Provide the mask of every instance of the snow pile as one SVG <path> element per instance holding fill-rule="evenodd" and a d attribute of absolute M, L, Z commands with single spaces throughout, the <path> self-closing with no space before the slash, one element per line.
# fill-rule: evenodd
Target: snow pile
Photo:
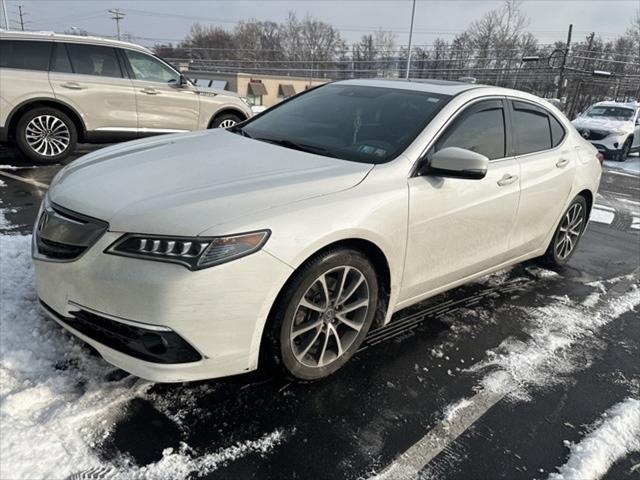
<path fill-rule="evenodd" d="M 531 310 L 527 309 L 530 326 L 525 331 L 528 337 L 526 341 L 510 338 L 502 342 L 498 348 L 487 353 L 487 359 L 471 367 L 468 371 L 477 371 L 492 370 L 481 380 L 481 388 L 523 400 L 528 400 L 527 387 L 533 385 L 547 385 L 557 380 L 560 375 L 572 372 L 578 365 L 573 365 L 569 349 L 593 336 L 593 332 L 640 304 L 640 289 L 634 283 L 629 290 L 621 296 L 607 299 L 606 303 L 596 310 L 586 306 L 577 304 L 567 297 L 560 298 L 554 303 Z M 593 299 L 586 303 L 591 304 Z"/>
<path fill-rule="evenodd" d="M 275 431 L 257 440 L 246 441 L 223 449 L 216 452 L 199 456 L 186 444 L 181 444 L 179 451 L 175 452 L 170 447 L 163 452 L 163 458 L 156 463 L 143 467 L 134 467 L 126 470 L 121 474 L 114 477 L 122 480 L 134 478 L 149 480 L 171 480 L 188 478 L 191 474 L 196 473 L 200 476 L 208 474 L 227 463 L 249 454 L 254 453 L 264 454 L 269 452 L 283 441 L 287 435 L 281 430 Z"/>
<path fill-rule="evenodd" d="M 2 427 L 0 438 L 0 453 L 3 474 L 15 478 L 61 478 L 80 469 L 98 466 L 100 462 L 92 452 L 90 447 L 108 433 L 122 404 L 146 388 L 146 384 L 129 377 L 117 382 L 107 382 L 103 379 L 113 368 L 100 359 L 89 355 L 79 342 L 64 333 L 62 329 L 40 313 L 34 288 L 30 252 L 30 236 L 0 236 L 0 275 L 1 279 L 0 330 L 0 423 Z"/>
<path fill-rule="evenodd" d="M 579 443 L 573 444 L 567 442 L 570 452 L 568 461 L 554 473 L 549 476 L 549 480 L 594 480 L 602 477 L 617 460 L 623 458 L 629 453 L 635 451 L 640 451 L 640 400 L 631 398 L 617 404 L 607 411 L 588 434 Z"/>

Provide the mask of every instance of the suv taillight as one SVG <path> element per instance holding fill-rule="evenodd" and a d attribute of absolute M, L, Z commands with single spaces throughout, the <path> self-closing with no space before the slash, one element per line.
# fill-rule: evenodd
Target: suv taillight
<path fill-rule="evenodd" d="M 597 154 L 596 152 L 596 157 L 602 167 L 604 160 L 604 155 L 602 153 L 598 152 Z"/>

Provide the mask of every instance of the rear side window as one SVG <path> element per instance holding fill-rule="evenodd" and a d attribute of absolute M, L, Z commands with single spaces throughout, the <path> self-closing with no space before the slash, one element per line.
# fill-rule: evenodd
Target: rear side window
<path fill-rule="evenodd" d="M 541 108 L 522 102 L 513 101 L 513 128 L 515 133 L 516 143 L 516 154 L 521 155 L 550 149 L 552 145 L 551 131 L 549 117 Z"/>
<path fill-rule="evenodd" d="M 122 73 L 116 56 L 116 52 L 114 48 L 94 45 L 88 45 L 67 43 L 66 47 L 69 53 L 71 63 L 74 73 L 79 74 L 108 77 L 122 77 Z"/>
<path fill-rule="evenodd" d="M 14 40 L 0 40 L 0 68 L 10 68 L 41 71 L 47 71 L 49 67 L 49 62 L 51 50 L 51 42 Z"/>
<path fill-rule="evenodd" d="M 491 159 L 505 158 L 505 127 L 504 112 L 500 101 L 483 101 L 470 107 L 471 111 L 467 114 L 463 114 L 436 143 L 436 151 L 448 147 L 459 147 L 479 153 Z"/>
<path fill-rule="evenodd" d="M 55 43 L 53 46 L 54 51 L 52 57 L 51 71 L 65 73 L 71 73 L 72 69 L 70 61 L 64 44 L 60 43 Z"/>
<path fill-rule="evenodd" d="M 565 135 L 565 131 L 563 127 L 558 120 L 554 117 L 550 115 L 549 117 L 551 129 L 552 143 L 552 147 L 557 147 L 562 141 Z"/>

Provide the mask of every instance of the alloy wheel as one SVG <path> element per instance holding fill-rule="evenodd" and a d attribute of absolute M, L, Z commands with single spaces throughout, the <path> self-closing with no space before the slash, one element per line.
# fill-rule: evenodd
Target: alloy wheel
<path fill-rule="evenodd" d="M 225 119 L 219 124 L 219 128 L 229 128 L 234 126 L 238 123 L 234 120 L 230 119 Z"/>
<path fill-rule="evenodd" d="M 566 259 L 573 251 L 576 245 L 584 227 L 584 213 L 582 205 L 578 203 L 574 203 L 569 209 L 564 216 L 558 232 L 556 238 L 554 249 L 557 256 L 560 260 Z"/>
<path fill-rule="evenodd" d="M 67 150 L 70 144 L 71 138 L 69 129 L 63 121 L 57 117 L 52 115 L 39 115 L 30 120 L 26 127 L 25 132 L 26 141 L 31 149 L 41 155 L 47 157 L 52 157 L 57 156 Z"/>
<path fill-rule="evenodd" d="M 316 278 L 302 297 L 297 306 L 289 335 L 290 344 L 294 355 L 298 362 L 308 367 L 317 368 L 325 367 L 343 356 L 354 343 L 365 323 L 370 301 L 369 286 L 363 272 L 352 266 L 340 266 L 331 269 Z"/>

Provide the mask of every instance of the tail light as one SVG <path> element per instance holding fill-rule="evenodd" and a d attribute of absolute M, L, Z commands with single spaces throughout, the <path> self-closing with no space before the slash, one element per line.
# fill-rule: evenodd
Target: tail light
<path fill-rule="evenodd" d="M 596 157 L 602 167 L 604 160 L 604 155 L 602 153 L 598 152 L 597 154 L 596 152 Z"/>

